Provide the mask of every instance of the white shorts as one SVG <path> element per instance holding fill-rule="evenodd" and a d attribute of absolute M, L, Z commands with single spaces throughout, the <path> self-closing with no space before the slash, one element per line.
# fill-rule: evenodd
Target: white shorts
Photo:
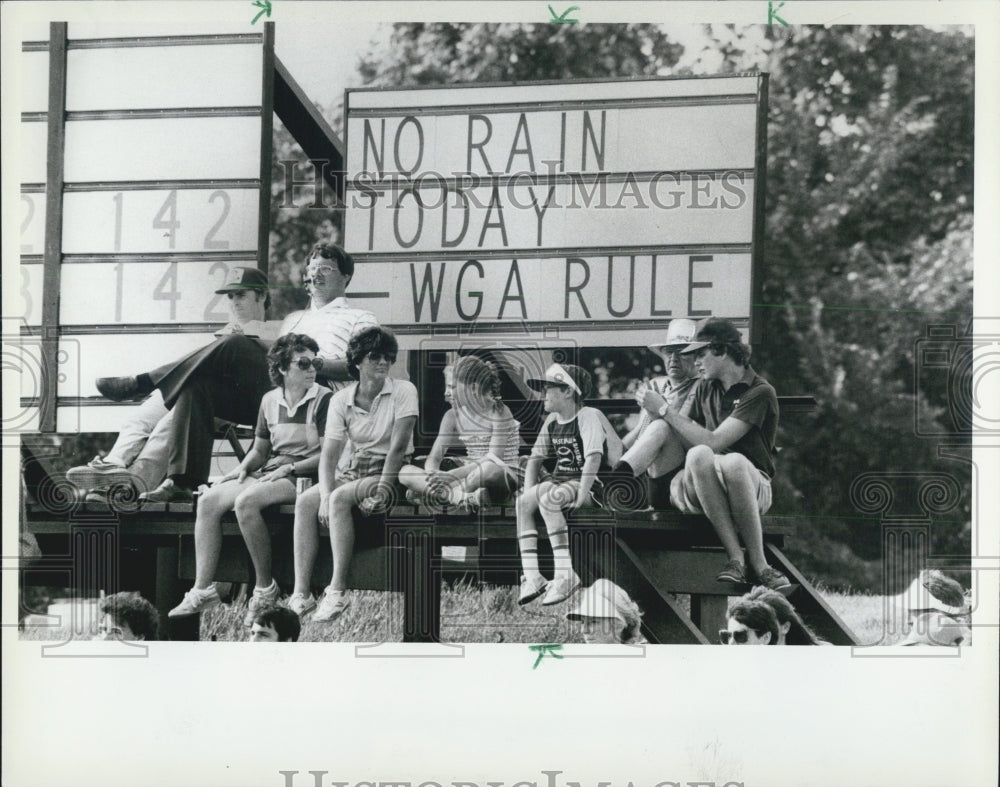
<path fill-rule="evenodd" d="M 683 469 L 671 480 L 670 491 L 671 503 L 682 512 L 693 514 L 704 514 L 697 496 L 691 485 L 684 482 L 688 471 Z M 771 481 L 767 475 L 751 464 L 756 480 L 756 486 L 755 490 L 759 514 L 763 515 L 768 511 L 772 503 Z M 714 462 L 717 478 L 728 496 L 729 491 L 723 474 L 720 467 L 720 460 L 724 455 L 716 453 Z"/>

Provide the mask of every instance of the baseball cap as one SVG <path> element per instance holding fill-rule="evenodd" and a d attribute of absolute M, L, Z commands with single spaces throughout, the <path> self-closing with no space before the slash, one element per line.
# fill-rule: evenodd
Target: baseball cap
<path fill-rule="evenodd" d="M 237 266 L 229 270 L 224 284 L 222 288 L 215 290 L 216 295 L 244 289 L 258 289 L 265 290 L 269 287 L 266 274 L 256 268 Z"/>
<path fill-rule="evenodd" d="M 665 339 L 662 343 L 649 345 L 648 348 L 655 353 L 659 354 L 663 348 L 674 349 L 687 346 L 694 340 L 696 333 L 696 325 L 694 321 L 683 318 L 677 318 L 670 321 Z"/>
<path fill-rule="evenodd" d="M 545 384 L 550 383 L 568 386 L 582 397 L 586 398 L 591 392 L 591 380 L 590 375 L 584 368 L 575 365 L 554 363 L 546 369 L 544 378 L 528 378 L 527 383 L 533 390 L 540 391 L 544 390 Z"/>
<path fill-rule="evenodd" d="M 620 603 L 624 604 L 629 602 L 627 593 L 619 587 L 607 579 L 599 579 L 580 593 L 579 600 L 573 609 L 565 615 L 567 619 L 573 621 L 579 621 L 585 618 L 606 619 L 614 619 L 622 626 L 626 625 L 626 620 L 619 611 Z"/>
<path fill-rule="evenodd" d="M 680 353 L 685 354 L 691 353 L 713 344 L 741 344 L 743 340 L 739 331 L 731 321 L 720 318 L 709 318 L 699 323 L 694 341 L 686 346 Z"/>

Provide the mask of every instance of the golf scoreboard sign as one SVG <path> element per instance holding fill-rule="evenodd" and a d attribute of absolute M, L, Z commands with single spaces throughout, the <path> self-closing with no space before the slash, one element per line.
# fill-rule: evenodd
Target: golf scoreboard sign
<path fill-rule="evenodd" d="M 365 303 L 409 345 L 429 336 L 511 334 L 596 346 L 650 343 L 672 317 L 726 316 L 749 331 L 761 228 L 766 122 L 766 75 L 755 74 L 723 77 L 346 91 L 346 246 L 359 263 L 352 290 L 363 293 Z"/>
<path fill-rule="evenodd" d="M 233 266 L 267 267 L 272 121 L 273 25 L 254 33 L 135 36 L 57 22 L 49 28 L 49 40 L 23 41 L 21 55 L 20 197 L 22 202 L 19 284 L 23 302 L 23 334 L 41 337 L 47 348 L 39 348 L 44 380 L 56 380 L 57 408 L 31 375 L 22 375 L 22 404 L 34 400 L 40 409 L 39 429 L 65 431 L 118 430 L 122 406 L 98 399 L 94 378 L 151 369 L 211 341 L 218 326 L 229 319 L 224 295 L 213 295 Z"/>

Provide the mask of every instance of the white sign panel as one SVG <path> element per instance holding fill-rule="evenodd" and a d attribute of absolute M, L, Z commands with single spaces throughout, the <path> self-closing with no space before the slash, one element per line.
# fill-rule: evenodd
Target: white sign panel
<path fill-rule="evenodd" d="M 345 244 L 359 263 L 353 286 L 383 321 L 411 337 L 454 332 L 503 333 L 516 323 L 585 343 L 629 343 L 658 332 L 671 317 L 723 316 L 748 326 L 752 300 L 758 177 L 764 131 L 759 120 L 763 76 L 401 90 L 350 90 L 346 99 L 347 165 Z"/>

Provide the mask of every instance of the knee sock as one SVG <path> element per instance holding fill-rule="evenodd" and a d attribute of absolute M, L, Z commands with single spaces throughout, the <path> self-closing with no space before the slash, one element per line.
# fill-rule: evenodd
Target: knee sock
<path fill-rule="evenodd" d="M 552 549 L 554 561 L 554 578 L 568 578 L 572 572 L 572 563 L 569 548 L 568 527 L 561 530 L 549 532 L 549 541 Z"/>
<path fill-rule="evenodd" d="M 537 545 L 538 533 L 536 529 L 522 531 L 518 537 L 523 572 L 528 578 L 540 574 L 538 560 L 538 552 Z"/>
<path fill-rule="evenodd" d="M 136 376 L 137 388 L 141 394 L 149 394 L 155 389 L 151 377 L 146 373 L 141 373 Z"/>

